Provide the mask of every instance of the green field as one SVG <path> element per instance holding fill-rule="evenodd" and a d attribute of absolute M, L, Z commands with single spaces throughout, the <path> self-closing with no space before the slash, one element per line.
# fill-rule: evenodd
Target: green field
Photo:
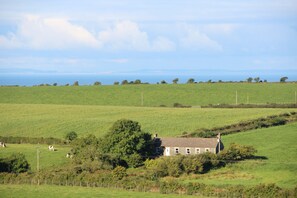
<path fill-rule="evenodd" d="M 127 191 L 118 189 L 96 188 L 79 187 L 75 186 L 76 187 L 62 186 L 52 186 L 44 185 L 38 186 L 32 185 L 34 186 L 26 185 L 0 185 L 0 193 L 2 198 L 49 198 L 53 197 L 54 198 L 58 197 L 61 198 L 88 198 L 95 197 L 130 198 L 152 198 L 150 197 L 158 198 L 162 198 L 191 197 L 195 196 L 179 195 L 166 195 L 157 193 L 139 192 Z"/>
<path fill-rule="evenodd" d="M 157 133 L 161 136 L 173 136 L 180 135 L 185 131 L 192 131 L 199 128 L 209 128 L 231 124 L 244 120 L 252 119 L 292 111 L 294 109 L 212 109 L 190 108 L 174 108 L 140 107 L 95 106 L 81 105 L 55 105 L 11 104 L 0 104 L 0 136 L 14 136 L 37 137 L 51 137 L 64 138 L 67 132 L 72 131 L 77 132 L 80 136 L 91 133 L 100 136 L 107 132 L 114 122 L 119 119 L 131 119 L 139 122 L 144 130 L 153 134 Z"/>
<path fill-rule="evenodd" d="M 143 95 L 143 106 L 158 106 L 162 105 L 171 106 L 177 102 L 182 104 L 195 106 L 213 104 L 223 104 L 221 103 L 235 104 L 236 100 L 236 90 L 238 94 L 238 103 L 295 103 L 295 91 L 297 91 L 297 83 L 200 83 L 198 84 L 187 84 L 147 85 L 103 86 L 73 86 L 65 87 L 66 86 L 57 87 L 0 87 L 0 103 L 36 104 L 59 104 L 92 105 L 127 106 L 142 106 L 142 93 Z"/>
<path fill-rule="evenodd" d="M 227 146 L 233 142 L 245 145 L 253 145 L 258 151 L 257 156 L 264 156 L 269 159 L 263 160 L 249 160 L 234 164 L 228 166 L 217 170 L 214 170 L 209 173 L 202 175 L 196 175 L 194 179 L 186 180 L 191 181 L 202 182 L 208 184 L 222 185 L 229 184 L 255 185 L 261 183 L 275 183 L 281 187 L 292 188 L 297 185 L 297 148 L 296 144 L 297 136 L 297 123 L 288 124 L 288 125 L 256 130 L 221 137 L 223 142 Z"/>
<path fill-rule="evenodd" d="M 7 144 L 7 148 L 0 148 L 0 158 L 8 157 L 9 156 L 14 153 L 23 153 L 28 161 L 30 165 L 32 171 L 36 171 L 37 161 L 37 148 L 39 151 L 39 168 L 42 169 L 53 167 L 58 167 L 68 162 L 70 159 L 66 158 L 66 154 L 72 149 L 68 146 L 64 146 L 54 145 L 54 147 L 58 150 L 54 151 L 49 151 L 48 149 L 48 145 L 26 144 Z"/>

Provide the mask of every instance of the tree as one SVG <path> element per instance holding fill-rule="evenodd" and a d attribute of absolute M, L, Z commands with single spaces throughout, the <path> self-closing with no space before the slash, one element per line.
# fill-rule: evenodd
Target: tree
<path fill-rule="evenodd" d="M 67 133 L 65 137 L 66 140 L 70 142 L 77 138 L 77 136 L 78 136 L 76 132 L 72 131 L 68 133 Z"/>
<path fill-rule="evenodd" d="M 129 83 L 128 80 L 124 80 L 120 83 L 123 85 L 125 85 Z"/>
<path fill-rule="evenodd" d="M 162 79 L 161 84 L 167 84 L 167 83 L 164 79 L 163 81 Z"/>
<path fill-rule="evenodd" d="M 254 77 L 254 81 L 257 83 L 260 81 L 260 77 L 256 77 L 255 79 Z"/>
<path fill-rule="evenodd" d="M 53 86 L 57 86 L 57 83 L 53 83 Z"/>
<path fill-rule="evenodd" d="M 179 78 L 174 78 L 176 79 L 173 79 L 172 83 L 173 81 L 173 84 L 177 84 L 179 80 Z"/>
<path fill-rule="evenodd" d="M 254 78 L 250 77 L 248 79 L 247 77 L 247 82 L 250 83 L 251 83 L 253 79 Z"/>
<path fill-rule="evenodd" d="M 116 81 L 115 80 L 114 85 L 119 85 L 119 83 L 120 82 Z"/>
<path fill-rule="evenodd" d="M 24 154 L 20 153 L 16 154 L 12 154 L 10 157 L 4 159 L 0 159 L 0 172 L 5 172 L 18 173 L 27 172 L 29 169 L 30 171 L 30 166 L 27 160 L 26 159 Z"/>
<path fill-rule="evenodd" d="M 191 84 L 195 82 L 195 79 L 191 78 L 189 80 L 188 78 L 187 84 Z"/>
<path fill-rule="evenodd" d="M 134 84 L 141 84 L 141 80 L 137 79 L 134 81 Z"/>
<path fill-rule="evenodd" d="M 287 77 L 281 77 L 280 80 L 280 82 L 285 83 L 283 82 L 287 82 L 285 81 L 289 78 Z"/>
<path fill-rule="evenodd" d="M 73 85 L 74 86 L 79 86 L 79 82 L 77 81 L 75 81 Z"/>
<path fill-rule="evenodd" d="M 95 83 L 94 81 L 94 86 L 102 85 L 101 84 L 101 82 L 97 81 Z"/>
<path fill-rule="evenodd" d="M 118 161 L 124 162 L 130 167 L 136 167 L 143 163 L 144 160 L 151 154 L 152 150 L 151 145 L 152 147 L 152 143 L 151 134 L 141 131 L 141 127 L 138 122 L 130 120 L 123 119 L 115 122 L 108 133 L 103 137 L 102 142 L 102 152 L 107 153 L 118 158 Z"/>

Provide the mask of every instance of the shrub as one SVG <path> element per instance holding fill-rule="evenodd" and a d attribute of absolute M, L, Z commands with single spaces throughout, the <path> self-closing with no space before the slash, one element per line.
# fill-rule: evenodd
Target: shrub
<path fill-rule="evenodd" d="M 28 172 L 26 171 L 30 170 L 30 166 L 27 160 L 26 159 L 24 154 L 20 153 L 16 154 L 12 154 L 10 157 L 3 159 L 0 160 L 0 172 L 4 172 L 17 173 Z"/>
<path fill-rule="evenodd" d="M 66 140 L 70 142 L 72 141 L 78 137 L 77 133 L 73 131 L 72 131 L 68 133 L 67 133 L 65 137 Z"/>
<path fill-rule="evenodd" d="M 257 151 L 251 146 L 240 145 L 238 144 L 232 143 L 229 147 L 229 148 L 222 151 L 219 155 L 219 159 L 226 161 L 234 161 L 246 159 L 252 158 Z"/>
<path fill-rule="evenodd" d="M 113 178 L 115 178 L 119 180 L 120 180 L 127 176 L 126 170 L 127 169 L 121 166 L 117 166 L 117 167 L 113 169 L 112 174 Z"/>

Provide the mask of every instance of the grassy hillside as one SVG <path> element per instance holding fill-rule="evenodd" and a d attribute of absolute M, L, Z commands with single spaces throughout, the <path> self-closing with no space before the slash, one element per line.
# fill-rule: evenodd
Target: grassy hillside
<path fill-rule="evenodd" d="M 152 133 L 157 133 L 161 136 L 174 136 L 179 135 L 185 131 L 192 131 L 198 128 L 210 128 L 239 122 L 239 121 L 257 118 L 269 115 L 273 115 L 291 111 L 293 109 L 207 109 L 191 108 L 187 109 L 173 108 L 134 107 L 98 106 L 76 105 L 39 105 L 5 104 L 0 104 L 0 136 L 17 136 L 40 137 L 51 137 L 64 138 L 67 132 L 74 131 L 81 135 L 91 133 L 100 136 L 109 130 L 109 129 L 116 120 L 124 118 L 138 121 L 141 125 L 144 131 Z"/>
<path fill-rule="evenodd" d="M 210 173 L 203 175 L 199 175 L 191 181 L 204 182 L 204 183 L 220 185 L 231 184 L 253 185 L 261 183 L 275 183 L 281 187 L 292 188 L 297 185 L 297 148 L 296 144 L 297 136 L 297 123 L 288 124 L 288 125 L 256 130 L 221 137 L 226 147 L 233 142 L 241 144 L 254 146 L 258 151 L 257 156 L 264 156 L 268 158 L 267 160 L 249 160 L 228 166 L 218 170 L 211 171 Z"/>
<path fill-rule="evenodd" d="M 127 191 L 119 189 L 95 188 L 78 187 L 64 186 L 52 186 L 44 185 L 40 186 L 20 185 L 0 185 L 1 197 L 6 198 L 6 197 L 15 198 L 33 198 L 31 197 L 38 198 L 42 198 L 46 197 L 49 198 L 54 197 L 65 198 L 69 197 L 70 198 L 95 197 L 102 197 L 125 198 L 149 198 L 153 197 L 158 198 L 174 198 L 181 197 L 181 195 L 160 194 L 160 193 L 137 192 Z M 182 195 L 182 197 L 195 197 L 193 196 Z"/>
<path fill-rule="evenodd" d="M 39 149 L 39 161 L 40 169 L 48 168 L 54 166 L 60 166 L 68 162 L 70 160 L 64 156 L 70 151 L 70 147 L 68 146 L 64 146 L 54 145 L 55 149 L 57 149 L 57 151 L 49 151 L 48 149 L 48 145 L 22 144 L 7 144 L 7 148 L 0 148 L 0 158 L 8 157 L 9 156 L 14 153 L 23 153 L 28 161 L 30 165 L 32 171 L 36 171 L 37 161 L 37 149 Z"/>
<path fill-rule="evenodd" d="M 295 92 L 297 89 L 297 83 L 209 83 L 199 83 L 201 84 L 152 85 L 99 86 L 59 87 L 0 87 L 0 103 L 38 104 L 73 104 L 96 105 L 127 106 L 142 106 L 142 92 L 143 94 L 143 106 L 158 106 L 162 105 L 171 106 L 176 102 L 191 106 L 223 103 L 234 104 L 236 100 L 236 90 L 238 94 L 238 103 L 291 103 L 295 102 Z"/>

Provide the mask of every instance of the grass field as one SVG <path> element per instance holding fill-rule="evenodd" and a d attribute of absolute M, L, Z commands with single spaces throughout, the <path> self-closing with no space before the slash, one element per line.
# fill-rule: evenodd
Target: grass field
<path fill-rule="evenodd" d="M 153 134 L 157 133 L 161 136 L 174 136 L 182 134 L 185 131 L 192 131 L 199 128 L 210 128 L 239 122 L 239 121 L 257 118 L 269 115 L 278 114 L 294 110 L 290 109 L 211 109 L 189 108 L 184 109 L 178 108 L 135 107 L 99 106 L 75 105 L 52 105 L 0 104 L 0 136 L 16 136 L 39 137 L 51 137 L 64 138 L 67 132 L 72 131 L 77 132 L 80 136 L 91 133 L 100 136 L 109 130 L 109 129 L 116 120 L 124 118 L 134 120 L 139 122 L 144 130 Z"/>
<path fill-rule="evenodd" d="M 194 181 L 218 185 L 232 184 L 253 185 L 261 183 L 275 183 L 281 187 L 292 188 L 297 186 L 297 148 L 296 144 L 297 136 L 297 123 L 293 123 L 288 125 L 256 130 L 221 137 L 226 147 L 232 142 L 238 143 L 244 145 L 253 145 L 258 151 L 257 156 L 264 156 L 268 158 L 267 160 L 249 160 L 228 166 L 221 169 L 215 170 L 207 174 L 194 176 L 195 178 L 186 181 Z"/>
<path fill-rule="evenodd" d="M 96 197 L 129 198 L 149 198 L 153 197 L 156 198 L 160 198 L 191 197 L 195 196 L 179 195 L 166 195 L 158 193 L 138 192 L 127 191 L 118 189 L 96 188 L 77 187 L 77 186 L 73 187 L 61 186 L 52 186 L 44 185 L 40 186 L 20 185 L 0 185 L 0 189 L 1 197 L 4 198 L 51 198 L 51 197 L 56 198 L 56 197 L 63 198 L 87 198 Z"/>
<path fill-rule="evenodd" d="M 297 83 L 200 83 L 198 84 L 185 84 L 149 85 L 137 85 L 115 86 L 94 86 L 44 87 L 0 87 L 0 103 L 36 104 L 71 104 L 123 106 L 142 106 L 142 93 L 143 95 L 143 106 L 158 106 L 162 105 L 171 106 L 176 102 L 191 106 L 223 103 L 234 104 L 236 101 L 236 90 L 238 94 L 238 103 L 295 103 L 295 91 L 297 91 Z"/>
<path fill-rule="evenodd" d="M 7 144 L 7 148 L 0 148 L 0 158 L 8 157 L 9 156 L 13 153 L 23 153 L 28 161 L 30 165 L 32 171 L 36 171 L 37 161 L 37 149 L 39 149 L 39 163 L 40 169 L 43 169 L 55 166 L 57 167 L 62 165 L 68 162 L 70 160 L 64 156 L 70 151 L 70 147 L 68 146 L 64 146 L 54 145 L 54 147 L 58 150 L 56 151 L 49 151 L 48 149 L 48 145 L 20 144 Z"/>

